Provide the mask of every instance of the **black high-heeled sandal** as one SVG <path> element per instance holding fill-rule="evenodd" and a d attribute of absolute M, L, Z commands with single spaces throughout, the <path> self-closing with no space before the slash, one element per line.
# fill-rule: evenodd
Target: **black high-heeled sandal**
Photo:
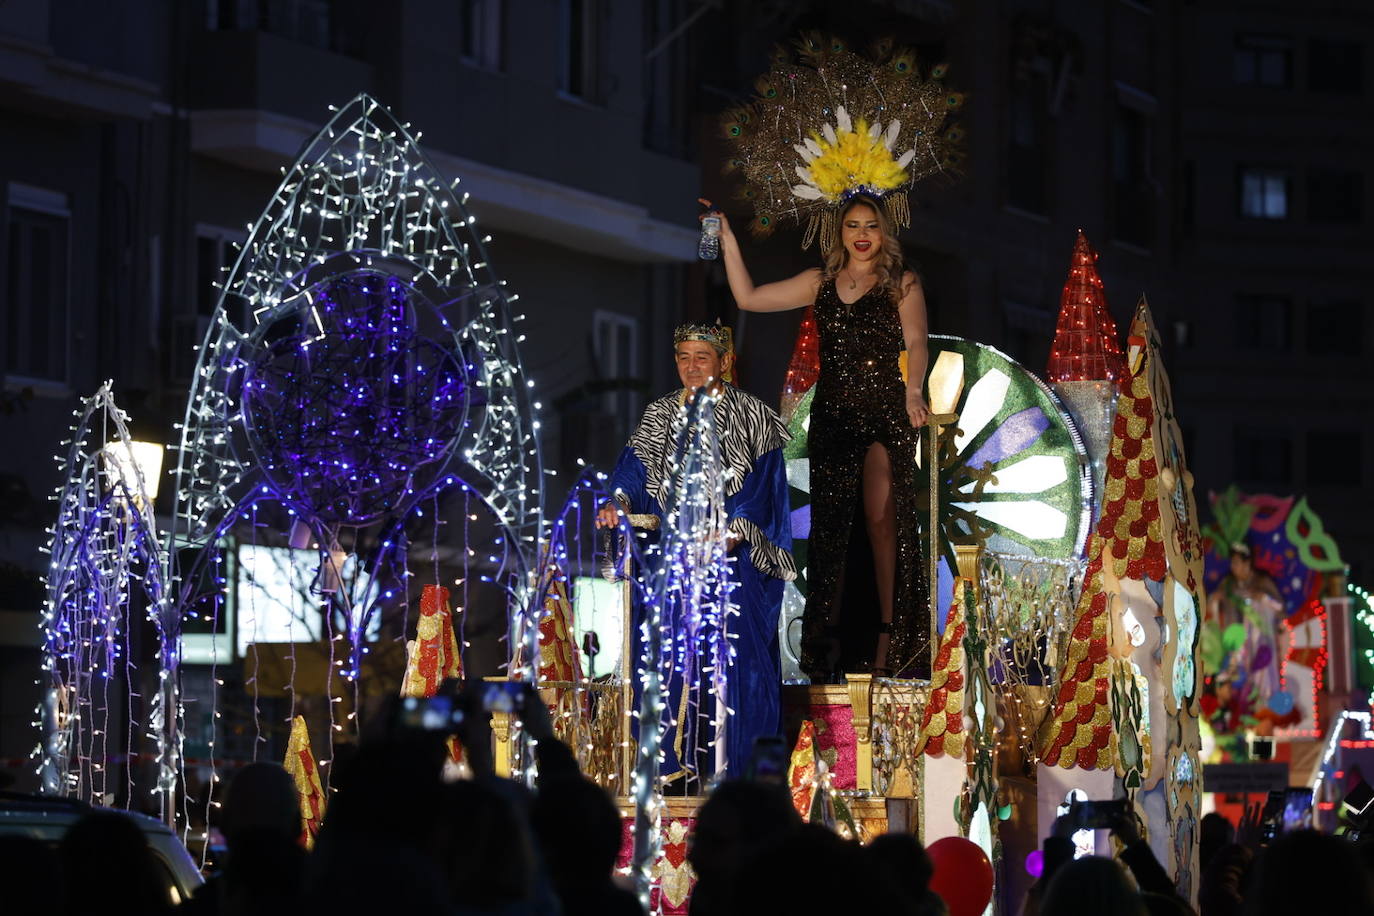
<path fill-rule="evenodd" d="M 871 674 L 873 678 L 891 678 L 894 672 L 890 665 L 886 665 L 880 666 L 874 663 L 871 668 Z M 890 622 L 880 621 L 878 626 L 877 633 L 879 637 L 886 635 L 890 636 L 892 630 Z M 875 649 L 875 661 L 876 663 L 876 647 Z M 889 653 L 890 651 L 890 638 L 889 640 Z"/>

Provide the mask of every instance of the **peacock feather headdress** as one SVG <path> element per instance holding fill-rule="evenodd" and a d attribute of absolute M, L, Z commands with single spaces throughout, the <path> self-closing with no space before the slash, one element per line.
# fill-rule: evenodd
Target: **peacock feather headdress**
<path fill-rule="evenodd" d="M 945 125 L 950 113 L 962 105 L 963 95 L 943 87 L 944 65 L 934 66 L 923 79 L 914 52 L 881 41 L 868 56 L 851 51 L 842 40 L 807 33 L 796 42 L 796 52 L 778 48 L 770 71 L 755 82 L 756 98 L 723 114 L 722 127 L 730 148 L 726 171 L 741 173 L 744 184 L 740 194 L 754 205 L 753 233 L 760 237 L 770 235 L 785 218 L 805 225 L 803 248 L 819 236 L 826 250 L 837 232 L 839 207 L 859 195 L 876 198 L 899 228 L 910 225 L 907 191 L 917 181 L 958 168 L 961 129 Z"/>

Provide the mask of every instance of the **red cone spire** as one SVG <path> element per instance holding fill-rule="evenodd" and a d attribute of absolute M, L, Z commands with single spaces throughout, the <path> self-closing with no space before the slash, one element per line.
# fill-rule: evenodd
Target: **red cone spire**
<path fill-rule="evenodd" d="M 794 408 L 803 395 L 816 383 L 820 373 L 819 342 L 818 333 L 814 317 L 814 306 L 808 306 L 800 326 L 786 376 L 782 397 L 782 414 L 785 421 L 789 419 Z"/>
<path fill-rule="evenodd" d="M 1103 285 L 1095 265 L 1097 255 L 1080 229 L 1077 236 L 1067 280 L 1062 291 L 1058 323 L 1045 375 L 1050 382 L 1102 380 L 1119 380 L 1125 376 L 1126 368 L 1115 325 L 1109 311 Z"/>

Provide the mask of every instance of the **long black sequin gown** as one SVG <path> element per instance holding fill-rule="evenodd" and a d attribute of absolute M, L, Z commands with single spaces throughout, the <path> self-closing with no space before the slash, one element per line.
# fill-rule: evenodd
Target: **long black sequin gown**
<path fill-rule="evenodd" d="M 891 465 L 897 518 L 894 605 L 887 664 L 897 676 L 928 677 L 930 622 L 920 540 L 917 453 L 920 432 L 911 426 L 905 407 L 905 387 L 898 364 L 904 343 L 897 303 L 888 292 L 876 287 L 850 305 L 839 300 L 834 279 L 824 279 L 814 306 L 820 344 L 820 370 L 808 433 L 812 520 L 808 550 L 807 597 L 803 621 L 803 669 L 815 673 L 823 667 L 832 607 L 841 600 L 840 589 L 857 505 L 862 498 L 862 474 L 866 451 L 875 441 L 886 447 Z"/>

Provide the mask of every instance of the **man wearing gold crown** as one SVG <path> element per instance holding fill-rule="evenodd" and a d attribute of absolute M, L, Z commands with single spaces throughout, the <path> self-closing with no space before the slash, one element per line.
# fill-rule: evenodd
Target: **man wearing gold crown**
<path fill-rule="evenodd" d="M 726 704 L 734 712 L 726 728 L 726 762 L 731 775 L 743 775 L 756 737 L 777 734 L 780 728 L 778 620 L 785 582 L 795 578 L 783 445 L 790 439 L 779 416 L 763 402 L 730 384 L 734 357 L 729 327 L 687 324 L 674 331 L 674 356 L 683 388 L 650 403 L 617 463 L 608 486 L 615 499 L 600 509 L 597 527 L 615 527 L 619 514 L 662 516 L 679 420 L 690 397 L 704 386 L 715 396 L 714 418 L 719 437 L 727 523 L 735 587 L 730 596 L 739 613 L 730 619 L 730 635 L 736 656 L 728 676 Z M 681 759 L 678 722 L 664 728 L 665 776 L 696 772 L 695 761 Z M 670 703 L 671 714 L 678 717 L 677 703 Z"/>

